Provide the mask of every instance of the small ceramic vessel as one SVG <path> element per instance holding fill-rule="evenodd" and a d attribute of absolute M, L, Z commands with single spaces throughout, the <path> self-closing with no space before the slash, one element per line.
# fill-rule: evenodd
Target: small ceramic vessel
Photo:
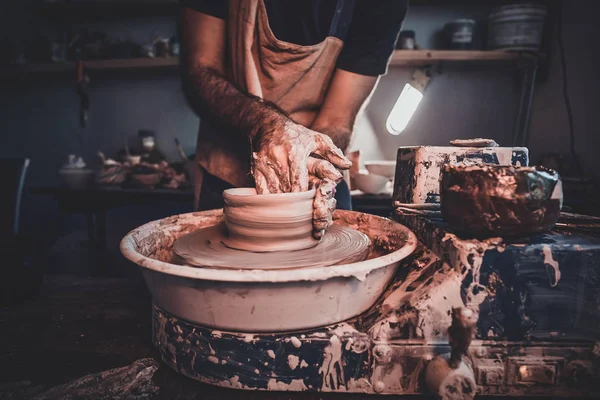
<path fill-rule="evenodd" d="M 312 190 L 304 192 L 268 194 L 257 194 L 255 188 L 236 188 L 223 191 L 224 204 L 223 211 L 228 234 L 223 244 L 233 249 L 256 252 L 295 251 L 314 247 L 320 242 L 312 236 L 313 201 L 316 191 Z"/>

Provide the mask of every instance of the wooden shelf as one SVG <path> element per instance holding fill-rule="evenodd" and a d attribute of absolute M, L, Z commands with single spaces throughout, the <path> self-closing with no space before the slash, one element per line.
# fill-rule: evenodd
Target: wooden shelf
<path fill-rule="evenodd" d="M 529 53 L 524 53 L 501 51 L 487 51 L 465 50 L 394 50 L 389 66 L 417 66 L 431 64 L 444 61 L 460 61 L 464 62 L 473 61 L 513 61 L 525 56 L 533 56 Z"/>
<path fill-rule="evenodd" d="M 34 9 L 39 16 L 52 20 L 77 22 L 101 19 L 114 18 L 146 17 L 157 16 L 174 16 L 178 15 L 180 7 L 177 0 L 105 0 L 101 1 L 92 1 L 69 3 L 42 3 Z M 489 0 L 485 2 L 478 0 L 410 0 L 411 6 L 495 6 L 514 3 L 512 0 Z M 537 0 L 537 2 L 548 3 L 554 0 Z"/>
<path fill-rule="evenodd" d="M 114 71 L 171 70 L 177 70 L 179 65 L 179 57 L 170 57 L 168 58 L 144 58 L 122 59 L 92 60 L 83 61 L 85 68 L 91 72 L 107 72 Z M 41 75 L 49 75 L 68 74 L 70 73 L 75 74 L 75 63 L 70 62 L 64 63 L 55 63 L 33 64 L 18 65 L 10 67 L 0 67 L 0 78 L 23 78 Z"/>
<path fill-rule="evenodd" d="M 123 59 L 101 60 L 96 60 L 84 61 L 83 63 L 86 68 L 92 71 L 108 71 L 115 70 L 138 69 L 159 69 L 163 68 L 170 69 L 177 69 L 179 65 L 179 57 L 160 58 L 145 58 Z"/>
<path fill-rule="evenodd" d="M 475 62 L 479 61 L 492 62 L 514 61 L 524 57 L 534 57 L 529 53 L 521 53 L 501 51 L 463 51 L 441 50 L 394 50 L 389 66 L 421 66 L 441 62 Z M 144 58 L 122 59 L 92 60 L 83 61 L 85 67 L 89 72 L 148 71 L 171 70 L 176 71 L 179 66 L 179 57 L 170 57 L 168 58 Z M 20 66 L 6 67 L 0 67 L 0 78 L 29 77 L 40 75 L 53 75 L 75 73 L 75 62 L 65 63 L 29 64 Z"/>

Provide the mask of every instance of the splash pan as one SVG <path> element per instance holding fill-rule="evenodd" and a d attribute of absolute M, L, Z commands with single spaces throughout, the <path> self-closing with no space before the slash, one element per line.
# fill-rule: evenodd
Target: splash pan
<path fill-rule="evenodd" d="M 309 329 L 336 323 L 353 317 L 369 309 L 381 295 L 398 269 L 400 261 L 413 253 L 417 243 L 415 235 L 406 227 L 389 219 L 362 213 L 336 210 L 333 218 L 336 223 L 359 231 L 368 236 L 371 242 L 367 259 L 355 263 L 292 269 L 232 269 L 197 267 L 183 264 L 182 259 L 173 253 L 173 244 L 178 238 L 197 230 L 223 223 L 222 209 L 179 215 L 148 223 L 134 230 L 124 237 L 121 243 L 121 251 L 125 257 L 139 265 L 155 303 L 173 315 L 190 322 L 217 329 L 246 332 L 276 332 Z M 248 253 L 248 257 L 261 257 L 256 253 Z"/>

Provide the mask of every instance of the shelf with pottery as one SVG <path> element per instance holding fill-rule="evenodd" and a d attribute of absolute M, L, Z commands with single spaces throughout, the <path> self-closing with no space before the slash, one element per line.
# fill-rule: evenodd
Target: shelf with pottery
<path fill-rule="evenodd" d="M 436 62 L 451 61 L 474 62 L 478 61 L 495 62 L 507 62 L 516 61 L 525 57 L 530 58 L 538 57 L 537 53 L 525 52 L 513 52 L 497 50 L 395 50 L 388 65 L 393 66 L 415 66 L 431 64 Z"/>
<path fill-rule="evenodd" d="M 534 57 L 529 53 L 523 53 L 500 51 L 418 50 L 394 50 L 389 66 L 424 65 L 442 61 L 515 61 L 523 57 Z M 84 67 L 91 71 L 149 70 L 177 70 L 179 63 L 179 57 L 160 58 L 141 58 L 94 60 L 83 61 Z M 27 64 L 4 67 L 0 67 L 0 77 L 15 77 L 42 74 L 50 74 L 75 72 L 75 63 L 71 62 L 60 63 Z"/>
<path fill-rule="evenodd" d="M 179 57 L 170 57 L 166 58 L 160 57 L 155 58 L 106 59 L 92 60 L 83 61 L 84 68 L 92 72 L 96 71 L 155 70 L 177 70 L 179 65 Z M 73 62 L 56 62 L 54 63 L 26 64 L 4 67 L 0 67 L 0 77 L 26 77 L 31 75 L 50 74 L 62 74 L 75 73 L 77 65 Z"/>
<path fill-rule="evenodd" d="M 179 15 L 181 7 L 178 1 L 172 0 L 104 0 L 100 1 L 70 2 L 44 2 L 34 8 L 35 14 L 43 18 L 56 21 L 72 21 L 79 22 L 87 20 L 96 20 L 122 18 L 157 17 L 175 17 Z M 480 0 L 411 0 L 411 6 L 480 6 Z M 489 6 L 509 4 L 511 0 L 488 0 L 485 5 Z M 544 3 L 550 0 L 543 0 Z"/>

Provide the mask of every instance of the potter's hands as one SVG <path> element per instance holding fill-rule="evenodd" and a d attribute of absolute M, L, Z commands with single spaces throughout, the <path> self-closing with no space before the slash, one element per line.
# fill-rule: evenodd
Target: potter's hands
<path fill-rule="evenodd" d="M 272 129 L 257 136 L 253 142 L 252 172 L 256 183 L 257 193 L 281 193 L 306 191 L 313 188 L 317 189 L 314 205 L 313 224 L 316 237 L 320 237 L 323 231 L 331 225 L 331 215 L 336 205 L 334 197 L 336 185 L 343 177 L 338 169 L 348 169 L 352 164 L 334 144 L 328 136 L 287 120 L 280 129 Z"/>
<path fill-rule="evenodd" d="M 310 176 L 338 182 L 342 179 L 342 175 L 337 169 L 349 169 L 352 163 L 345 157 L 340 149 L 336 147 L 328 136 L 312 130 L 288 120 L 282 124 L 280 128 L 273 128 L 258 135 L 253 141 L 253 173 L 258 193 L 277 193 L 300 192 L 309 190 Z"/>

